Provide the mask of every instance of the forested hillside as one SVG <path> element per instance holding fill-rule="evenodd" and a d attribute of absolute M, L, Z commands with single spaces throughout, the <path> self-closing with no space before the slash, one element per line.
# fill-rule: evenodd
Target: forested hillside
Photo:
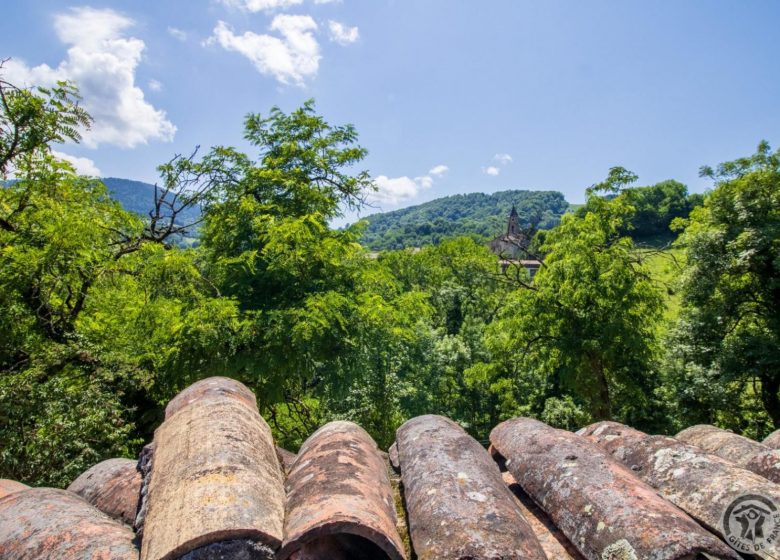
<path fill-rule="evenodd" d="M 533 224 L 542 229 L 548 229 L 557 225 L 561 217 L 570 207 L 560 192 L 550 191 L 508 190 L 490 194 L 474 193 L 444 197 L 419 205 L 384 213 L 369 215 L 364 219 L 369 223 L 360 241 L 368 248 L 374 250 L 388 250 L 437 244 L 444 239 L 460 236 L 468 236 L 480 241 L 486 241 L 503 232 L 510 209 L 515 204 L 523 227 Z"/>
<path fill-rule="evenodd" d="M 702 171 L 713 183 L 706 196 L 689 195 L 685 186 L 671 181 L 636 190 L 637 177 L 621 167 L 610 168 L 604 181 L 585 189 L 585 203 L 572 213 L 559 193 L 512 192 L 445 199 L 428 210 L 408 210 L 422 220 L 464 221 L 460 231 L 412 234 L 421 251 L 385 250 L 375 259 L 359 241 L 360 228 L 332 229 L 328 224 L 346 208 L 358 208 L 374 186 L 368 170 L 358 170 L 366 153 L 353 126 L 329 124 L 310 101 L 288 113 L 277 108 L 247 115 L 243 128 L 250 154 L 231 147 L 214 147 L 199 157 L 177 157 L 158 167 L 164 189 L 151 213 L 126 211 L 102 182 L 82 175 L 52 155 L 51 145 L 80 139 L 78 130 L 91 122 L 68 83 L 49 90 L 18 89 L 0 79 L 0 180 L 14 179 L 0 190 L 0 476 L 38 485 L 63 486 L 94 463 L 110 457 L 135 457 L 161 421 L 164 405 L 179 391 L 198 379 L 221 374 L 249 385 L 279 444 L 294 450 L 324 422 L 342 418 L 360 423 L 385 450 L 404 420 L 422 414 L 445 414 L 482 441 L 499 421 L 523 414 L 569 430 L 606 418 L 656 433 L 673 433 L 690 424 L 710 423 L 758 438 L 780 427 L 780 156 L 762 142 L 755 154 Z M 541 218 L 534 244 L 545 260 L 532 280 L 522 266 L 503 269 L 484 243 L 471 237 L 494 234 L 467 221 L 466 216 L 495 217 L 499 231 L 512 202 L 527 220 Z M 671 253 L 640 247 L 632 236 L 666 234 L 670 227 L 680 234 Z M 202 208 L 198 247 L 185 247 L 170 242 L 187 231 L 189 211 Z"/>
<path fill-rule="evenodd" d="M 124 209 L 146 217 L 154 204 L 155 198 L 155 186 L 144 182 L 120 178 L 109 177 L 100 179 L 108 189 L 111 196 L 121 203 Z M 200 216 L 200 207 L 188 207 L 180 214 L 180 221 L 188 223 L 194 221 Z"/>

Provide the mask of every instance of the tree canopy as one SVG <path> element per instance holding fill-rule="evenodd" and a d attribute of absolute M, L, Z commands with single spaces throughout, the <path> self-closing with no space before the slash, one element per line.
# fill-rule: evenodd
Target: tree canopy
<path fill-rule="evenodd" d="M 345 209 L 361 207 L 375 185 L 360 164 L 366 154 L 352 125 L 330 125 L 310 101 L 290 112 L 250 113 L 243 123 L 249 154 L 228 145 L 176 156 L 161 165 L 145 212 L 123 209 L 102 181 L 77 175 L 71 165 L 52 157 L 51 142 L 79 139 L 79 127 L 90 125 L 71 84 L 48 90 L 20 90 L 0 80 L 0 146 L 4 177 L 14 176 L 0 188 L 0 468 L 0 475 L 34 484 L 62 486 L 100 459 L 136 455 L 162 418 L 164 404 L 186 385 L 210 375 L 227 375 L 250 385 L 278 443 L 293 450 L 324 421 L 346 418 L 362 424 L 384 449 L 393 441 L 396 428 L 412 415 L 446 414 L 482 440 L 499 421 L 522 413 L 571 430 L 595 419 L 614 419 L 656 432 L 670 432 L 690 422 L 707 421 L 757 437 L 778 426 L 780 280 L 778 276 L 780 156 L 763 143 L 755 155 L 703 171 L 716 182 L 701 206 L 682 184 L 672 181 L 635 188 L 636 175 L 620 167 L 611 169 L 605 181 L 586 189 L 587 203 L 572 213 L 559 193 L 527 194 L 527 216 L 551 220 L 531 244 L 544 260 L 533 279 L 519 262 L 499 261 L 480 234 L 451 237 L 432 226 L 428 233 L 410 232 L 424 247 L 370 253 L 362 244 L 365 224 L 334 230 L 328 223 Z M 665 251 L 637 247 L 641 231 L 653 236 L 670 226 L 684 229 L 675 251 L 683 252 L 680 318 L 663 313 L 676 286 L 662 285 L 648 261 Z M 465 212 L 470 204 L 488 216 L 502 197 L 455 197 L 449 211 Z M 198 244 L 180 242 L 198 232 Z"/>
<path fill-rule="evenodd" d="M 686 386 L 682 407 L 695 418 L 713 422 L 738 422 L 741 428 L 761 433 L 769 421 L 775 427 L 780 425 L 780 355 L 778 351 L 780 339 L 780 151 L 772 152 L 767 143 L 761 143 L 754 155 L 719 165 L 716 169 L 702 168 L 702 174 L 715 180 L 715 188 L 706 198 L 703 205 L 692 212 L 689 221 L 677 224 L 685 229 L 678 243 L 686 249 L 687 263 L 683 279 L 683 309 L 675 340 L 674 371 L 680 384 Z"/>

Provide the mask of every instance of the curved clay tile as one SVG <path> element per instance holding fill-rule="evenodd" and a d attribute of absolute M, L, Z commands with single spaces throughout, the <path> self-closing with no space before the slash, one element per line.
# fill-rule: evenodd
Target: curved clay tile
<path fill-rule="evenodd" d="M 776 483 L 780 482 L 780 453 L 768 446 L 732 432 L 709 425 L 698 425 L 685 429 L 676 435 L 675 439 L 695 446 L 707 452 L 711 453 L 758 474 Z"/>
<path fill-rule="evenodd" d="M 397 430 L 396 438 L 411 538 L 418 560 L 456 559 L 485 560 L 499 558 L 506 560 L 546 560 L 545 555 L 536 537 L 502 478 L 497 466 L 485 449 L 454 422 L 441 416 L 427 415 L 411 419 Z"/>
<path fill-rule="evenodd" d="M 225 377 L 210 377 L 194 383 L 175 396 L 167 405 L 165 411 L 165 419 L 167 420 L 179 411 L 199 401 L 211 399 L 220 400 L 227 397 L 231 398 L 247 406 L 256 412 L 258 411 L 255 395 L 251 390 L 241 383 L 233 379 Z"/>
<path fill-rule="evenodd" d="M 275 448 L 277 457 L 281 466 L 286 474 L 288 473 L 296 459 L 297 455 L 283 448 L 276 446 Z"/>
<path fill-rule="evenodd" d="M 491 443 L 507 459 L 506 466 L 525 492 L 532 497 L 585 557 L 594 560 L 609 558 L 650 558 L 663 560 L 695 558 L 697 554 L 705 553 L 715 558 L 737 558 L 736 554 L 726 545 L 694 522 L 690 517 L 662 498 L 649 486 L 633 475 L 631 471 L 600 447 L 587 439 L 569 432 L 552 428 L 538 421 L 526 418 L 517 418 L 498 425 L 490 434 Z"/>
<path fill-rule="evenodd" d="M 301 448 L 287 480 L 287 516 L 285 522 L 285 541 L 278 555 L 278 559 L 381 560 L 404 560 L 403 546 L 397 531 L 393 496 L 386 466 L 380 457 L 375 442 L 361 427 L 349 422 L 331 422 L 310 436 Z"/>
<path fill-rule="evenodd" d="M 151 472 L 147 491 L 141 560 L 171 559 L 189 553 L 189 558 L 245 554 L 250 558 L 273 558 L 273 552 L 281 543 L 284 512 L 283 479 L 270 429 L 254 408 L 247 405 L 243 396 L 248 390 L 239 388 L 239 399 L 235 395 L 236 382 L 217 378 L 228 390 L 223 391 L 217 386 L 208 387 L 209 397 L 196 399 L 181 407 L 162 424 L 155 433 Z M 184 392 L 193 395 L 201 392 L 188 389 Z"/>
<path fill-rule="evenodd" d="M 137 468 L 137 461 L 126 459 L 110 459 L 95 465 L 86 471 L 70 484 L 68 490 L 81 496 L 88 502 L 104 513 L 131 526 L 134 524 L 139 503 L 142 479 L 141 474 Z"/>
<path fill-rule="evenodd" d="M 24 490 L 29 489 L 30 487 L 22 483 L 13 480 L 7 479 L 0 479 L 0 499 L 7 495 Z"/>
<path fill-rule="evenodd" d="M 627 441 L 631 439 L 642 439 L 648 436 L 645 433 L 620 423 L 611 421 L 601 421 L 584 427 L 575 434 L 583 436 L 599 443 L 604 442 L 609 442 L 616 439 L 621 438 L 621 441 Z"/>
<path fill-rule="evenodd" d="M 522 489 L 509 472 L 504 472 L 501 477 L 515 497 L 524 517 L 528 522 L 548 559 L 563 560 L 584 560 L 584 558 L 547 516 Z"/>
<path fill-rule="evenodd" d="M 780 429 L 773 432 L 768 436 L 764 439 L 762 443 L 774 449 L 780 449 Z"/>
<path fill-rule="evenodd" d="M 711 425 L 695 425 L 681 431 L 674 437 L 678 440 L 700 448 L 708 453 L 712 453 L 739 466 L 745 466 L 755 455 L 769 450 L 769 447 L 745 437 Z"/>
<path fill-rule="evenodd" d="M 33 488 L 12 494 L 0 499 L 0 558 L 14 560 L 56 559 L 61 560 L 138 560 L 138 549 L 133 545 L 134 534 L 128 527 L 110 518 L 73 493 L 63 490 L 47 488 Z"/>
<path fill-rule="evenodd" d="M 780 504 L 780 487 L 755 473 L 739 467 L 720 457 L 707 453 L 696 447 L 666 436 L 648 436 L 638 438 L 632 435 L 628 438 L 601 439 L 598 443 L 606 450 L 629 466 L 634 473 L 654 488 L 665 498 L 686 512 L 713 533 L 721 534 L 722 515 L 735 500 L 747 494 L 757 494 L 770 499 L 776 504 Z M 757 552 L 756 557 L 774 559 L 780 555 L 780 547 L 775 543 L 772 549 Z M 632 432 L 637 431 L 624 427 Z"/>
<path fill-rule="evenodd" d="M 770 449 L 757 454 L 750 459 L 745 465 L 746 469 L 760 475 L 777 484 L 780 484 L 780 449 Z"/>
<path fill-rule="evenodd" d="M 400 463 L 397 444 L 395 441 L 388 450 L 388 460 L 392 468 L 396 473 L 400 473 Z"/>

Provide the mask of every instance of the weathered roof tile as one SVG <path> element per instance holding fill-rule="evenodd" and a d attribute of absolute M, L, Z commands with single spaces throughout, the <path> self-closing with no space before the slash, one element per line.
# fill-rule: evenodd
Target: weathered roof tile
<path fill-rule="evenodd" d="M 285 541 L 278 555 L 279 560 L 321 559 L 342 560 L 364 558 L 368 559 L 405 560 L 403 545 L 396 529 L 396 519 L 392 490 L 385 465 L 372 438 L 356 424 L 341 421 L 328 423 L 310 436 L 301 448 L 288 476 L 287 485 L 287 513 L 285 523 Z"/>
<path fill-rule="evenodd" d="M 768 446 L 774 449 L 780 449 L 780 428 L 772 433 L 763 440 L 763 444 Z"/>
<path fill-rule="evenodd" d="M 709 425 L 696 425 L 683 430 L 676 435 L 675 439 L 693 445 L 758 474 L 776 483 L 780 482 L 780 454 L 768 446 L 732 432 Z"/>
<path fill-rule="evenodd" d="M 128 459 L 110 459 L 95 465 L 86 471 L 70 484 L 68 490 L 81 496 L 88 502 L 104 513 L 131 526 L 134 524 L 139 504 L 142 480 L 141 475 L 137 468 L 137 461 Z"/>
<path fill-rule="evenodd" d="M 707 452 L 712 453 L 737 465 L 744 467 L 756 454 L 769 450 L 767 446 L 735 433 L 710 425 L 695 425 L 681 431 L 674 437 L 681 442 L 696 446 Z"/>
<path fill-rule="evenodd" d="M 563 560 L 584 560 L 584 558 L 560 530 L 555 525 L 549 517 L 522 489 L 510 472 L 506 471 L 501 476 L 515 497 L 524 517 L 528 522 L 548 559 Z"/>
<path fill-rule="evenodd" d="M 538 421 L 526 418 L 517 418 L 498 425 L 490 434 L 491 444 L 507 459 L 506 466 L 521 486 L 544 510 L 558 527 L 586 558 L 593 560 L 608 558 L 684 559 L 705 552 L 716 558 L 738 558 L 729 547 L 699 526 L 683 512 L 657 495 L 654 490 L 634 476 L 632 472 L 598 446 L 581 436 L 552 428 Z"/>
<path fill-rule="evenodd" d="M 283 448 L 277 446 L 275 447 L 277 458 L 285 474 L 289 472 L 297 457 L 297 455 Z"/>
<path fill-rule="evenodd" d="M 0 558 L 11 560 L 85 560 L 138 560 L 138 551 L 133 542 L 134 534 L 128 527 L 110 518 L 73 493 L 63 490 L 47 488 L 33 488 L 9 494 L 0 500 Z"/>
<path fill-rule="evenodd" d="M 255 394 L 239 381 L 225 377 L 210 377 L 194 383 L 183 390 L 169 402 L 165 410 L 165 419 L 169 419 L 179 411 L 197 402 L 213 399 L 219 400 L 228 397 L 237 402 L 243 404 L 256 412 L 258 411 Z"/>
<path fill-rule="evenodd" d="M 419 560 L 455 559 L 490 560 L 498 558 L 506 560 L 545 560 L 545 555 L 536 537 L 502 478 L 497 466 L 483 447 L 454 422 L 441 416 L 429 415 L 411 419 L 397 430 L 397 446 L 412 543 Z"/>
<path fill-rule="evenodd" d="M 251 558 L 273 558 L 273 552 L 281 542 L 284 511 L 284 496 L 282 475 L 269 427 L 252 406 L 247 406 L 247 388 L 241 389 L 235 381 L 217 378 L 200 382 L 198 390 L 188 389 L 182 393 L 189 395 L 202 395 L 194 399 L 177 397 L 173 402 L 186 402 L 185 406 L 178 407 L 155 432 L 155 443 L 141 555 L 142 560 L 156 560 L 174 558 L 201 548 L 218 546 L 228 550 L 242 549 Z M 206 387 L 206 393 L 200 393 L 200 387 Z"/>
<path fill-rule="evenodd" d="M 707 453 L 696 447 L 666 436 L 651 436 L 612 422 L 606 429 L 598 430 L 589 427 L 584 430 L 592 439 L 634 471 L 636 475 L 656 489 L 662 496 L 682 509 L 713 533 L 724 536 L 721 525 L 722 518 L 728 507 L 738 499 L 749 494 L 761 495 L 780 505 L 780 487 L 760 476 L 719 457 Z M 755 552 L 759 558 L 776 558 L 780 553 L 780 548 L 776 542 L 764 550 Z M 628 436 L 618 435 L 617 431 L 625 432 Z"/>
<path fill-rule="evenodd" d="M 416 417 L 402 426 L 388 454 L 381 453 L 365 430 L 350 422 L 335 422 L 322 427 L 305 442 L 297 456 L 274 445 L 268 424 L 260 417 L 254 393 L 236 380 L 218 377 L 197 382 L 172 399 L 153 442 L 144 448 L 139 462 L 113 459 L 97 464 L 73 482 L 70 489 L 115 518 L 136 526 L 135 542 L 141 542 L 140 560 L 315 560 L 496 559 L 615 560 L 734 559 L 738 556 L 714 535 L 722 535 L 721 518 L 746 494 L 767 498 L 765 504 L 780 504 L 780 465 L 780 430 L 762 444 L 711 426 L 695 426 L 678 434 L 695 446 L 667 437 L 650 435 L 615 422 L 598 422 L 572 434 L 524 417 L 505 422 L 493 429 L 490 450 L 486 450 L 455 423 L 441 416 Z M 139 559 L 130 528 L 112 519 L 75 494 L 53 489 L 30 489 L 15 481 L 0 480 L 0 558 L 27 560 L 92 558 Z M 780 557 L 779 539 L 757 552 L 760 558 Z M 741 521 L 732 521 L 731 541 Z M 289 473 L 286 492 L 282 468 Z"/>
<path fill-rule="evenodd" d="M 0 479 L 0 498 L 12 493 L 27 489 L 30 487 L 14 480 L 4 479 Z"/>

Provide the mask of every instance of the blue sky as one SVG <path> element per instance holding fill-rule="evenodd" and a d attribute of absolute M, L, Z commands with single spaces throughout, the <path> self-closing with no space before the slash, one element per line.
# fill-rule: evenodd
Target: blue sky
<path fill-rule="evenodd" d="M 331 123 L 354 123 L 369 154 L 365 164 L 381 187 L 374 206 L 387 210 L 450 194 L 516 188 L 561 190 L 571 202 L 581 202 L 586 187 L 604 178 L 610 166 L 621 165 L 637 173 L 643 185 L 673 177 L 702 192 L 709 184 L 697 176 L 698 167 L 750 154 L 762 138 L 780 146 L 780 3 L 773 0 L 647 1 L 287 0 L 187 0 L 72 3 L 10 0 L 0 19 L 0 58 L 12 57 L 3 73 L 15 83 L 38 84 L 64 77 L 76 81 L 84 94 L 84 105 L 95 115 L 95 125 L 82 144 L 57 147 L 57 152 L 77 158 L 84 171 L 154 182 L 156 165 L 197 145 L 242 144 L 242 119 L 247 112 L 267 112 L 274 104 L 289 111 L 313 96 L 319 110 Z"/>

